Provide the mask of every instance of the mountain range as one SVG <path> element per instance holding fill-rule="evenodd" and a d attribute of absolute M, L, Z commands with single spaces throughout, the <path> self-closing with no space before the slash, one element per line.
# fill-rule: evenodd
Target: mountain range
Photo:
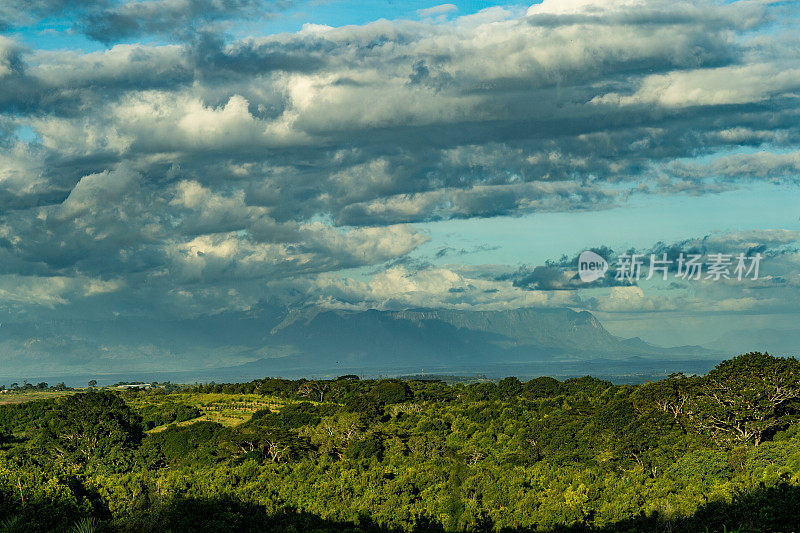
<path fill-rule="evenodd" d="M 146 317 L 119 317 L 105 321 L 55 320 L 42 323 L 5 323 L 0 326 L 0 348 L 5 370 L 19 365 L 23 372 L 40 374 L 31 362 L 65 374 L 93 372 L 102 374 L 148 372 L 193 373 L 190 375 L 260 377 L 268 375 L 327 375 L 350 372 L 393 374 L 430 370 L 476 372 L 494 369 L 530 369 L 540 365 L 563 365 L 594 361 L 617 362 L 636 361 L 656 364 L 666 360 L 716 359 L 718 354 L 700 346 L 659 347 L 637 338 L 625 339 L 609 333 L 591 312 L 559 308 L 550 309 L 530 308 L 490 311 L 442 309 L 376 310 L 341 310 L 315 306 L 290 310 L 265 304 L 255 310 L 173 321 Z M 19 373 L 0 371 L 0 376 Z"/>

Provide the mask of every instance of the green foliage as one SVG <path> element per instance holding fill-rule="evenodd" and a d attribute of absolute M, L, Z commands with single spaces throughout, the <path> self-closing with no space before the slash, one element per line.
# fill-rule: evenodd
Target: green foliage
<path fill-rule="evenodd" d="M 697 389 L 688 402 L 687 415 L 693 425 L 708 434 L 720 444 L 729 446 L 748 443 L 758 444 L 778 431 L 785 429 L 796 419 L 800 408 L 800 362 L 793 358 L 776 358 L 762 353 L 749 353 L 720 364 L 698 383 Z"/>
<path fill-rule="evenodd" d="M 80 520 L 70 529 L 70 533 L 99 533 L 105 530 L 102 523 L 93 517 L 88 517 Z"/>
<path fill-rule="evenodd" d="M 202 412 L 195 406 L 187 405 L 182 403 L 168 402 L 157 404 L 149 404 L 142 409 L 139 413 L 141 415 L 144 428 L 148 430 L 163 425 L 191 420 L 200 416 Z"/>
<path fill-rule="evenodd" d="M 559 381 L 550 377 L 540 377 L 531 380 L 524 384 L 522 394 L 526 397 L 532 399 L 545 398 L 558 395 L 561 391 L 561 385 Z"/>
<path fill-rule="evenodd" d="M 141 420 L 118 395 L 107 392 L 90 392 L 56 399 L 52 410 L 48 411 L 32 436 L 30 450 L 45 460 L 50 459 L 71 468 L 86 468 L 99 471 L 116 471 L 129 467 L 130 452 L 139 444 L 143 436 Z"/>
<path fill-rule="evenodd" d="M 498 392 L 501 398 L 511 398 L 520 394 L 523 390 L 524 386 L 518 378 L 514 377 L 506 377 L 498 382 Z"/>
<path fill-rule="evenodd" d="M 344 456 L 349 459 L 361 460 L 374 458 L 380 462 L 384 451 L 382 439 L 377 434 L 369 434 L 361 438 L 350 441 L 345 448 Z"/>
<path fill-rule="evenodd" d="M 407 384 L 401 381 L 383 380 L 376 384 L 368 394 L 377 403 L 386 405 L 390 404 L 399 403 L 409 400 L 413 397 L 411 390 Z"/>
<path fill-rule="evenodd" d="M 26 531 L 23 520 L 21 516 L 13 516 L 3 519 L 0 523 L 0 533 L 14 533 Z"/>
<path fill-rule="evenodd" d="M 46 416 L 56 407 L 56 399 L 48 399 L 46 400 L 38 400 L 15 404 L 0 405 L 0 428 L 4 428 L 8 432 L 20 432 L 29 430 L 34 428 L 44 420 Z"/>
<path fill-rule="evenodd" d="M 140 461 L 148 468 L 170 465 L 191 464 L 210 464 L 215 462 L 219 453 L 217 445 L 218 438 L 223 432 L 223 426 L 217 423 L 209 422 L 197 422 L 184 427 L 171 426 L 160 432 L 150 435 L 145 441 L 138 451 Z"/>
<path fill-rule="evenodd" d="M 319 406 L 308 402 L 300 402 L 286 405 L 277 413 L 267 409 L 256 411 L 252 416 L 251 421 L 261 421 L 266 425 L 272 425 L 289 429 L 293 429 L 305 426 L 312 426 L 317 424 L 321 421 L 322 417 L 337 411 L 339 407 L 328 405 Z"/>
<path fill-rule="evenodd" d="M 800 415 L 797 408 L 797 361 L 749 353 L 719 365 L 706 376 L 675 375 L 656 383 L 620 387 L 588 376 L 564 381 L 541 377 L 524 383 L 515 378 L 449 386 L 439 381 L 363 380 L 348 375 L 334 380 L 285 380 L 269 378 L 245 384 L 201 385 L 189 391 L 142 401 L 143 394 L 96 392 L 0 408 L 0 422 L 7 430 L 0 454 L 0 531 L 263 531 L 398 532 L 424 531 L 585 532 L 743 532 L 792 531 L 800 521 Z M 222 393 L 275 395 L 256 403 L 251 395 L 235 401 L 264 407 L 234 426 L 191 420 L 199 414 L 197 396 Z M 142 427 L 169 425 L 143 435 Z"/>

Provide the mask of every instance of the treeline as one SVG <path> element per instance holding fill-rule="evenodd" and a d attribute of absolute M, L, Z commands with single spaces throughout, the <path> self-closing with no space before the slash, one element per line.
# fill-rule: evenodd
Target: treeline
<path fill-rule="evenodd" d="M 0 434 L 26 433 L 37 430 L 46 425 L 52 418 L 62 416 L 61 406 L 65 404 L 70 405 L 76 400 L 46 399 L 48 400 L 34 400 L 22 403 L 4 405 L 0 406 Z M 136 415 L 143 431 L 152 429 L 158 426 L 191 420 L 200 416 L 202 412 L 195 406 L 173 401 L 167 401 L 147 405 L 140 409 Z M 122 398 L 125 396 L 104 391 L 104 394 Z M 97 391 L 91 391 L 87 394 L 97 394 Z M 101 396 L 88 396 L 92 398 Z"/>
<path fill-rule="evenodd" d="M 555 396 L 559 394 L 588 393 L 604 390 L 612 386 L 611 382 L 587 376 L 560 381 L 550 377 L 539 377 L 523 383 L 517 377 L 508 377 L 496 383 L 490 381 L 467 384 L 457 383 L 450 385 L 439 379 L 396 379 L 364 380 L 355 375 L 345 375 L 335 379 L 325 380 L 266 378 L 244 383 L 203 384 L 188 388 L 186 392 L 236 394 L 260 394 L 295 400 L 345 402 L 353 397 L 371 397 L 382 403 L 395 403 L 412 400 L 429 402 L 480 401 L 507 400 L 516 397 L 534 399 Z"/>
<path fill-rule="evenodd" d="M 0 384 L 0 391 L 6 391 L 4 390 L 15 391 L 66 391 L 75 390 L 74 388 L 66 386 L 64 382 L 61 382 L 54 386 L 49 385 L 46 381 L 35 384 L 25 382 L 21 387 L 18 383 L 14 382 L 7 388 L 4 384 Z"/>
<path fill-rule="evenodd" d="M 512 377 L 493 383 L 447 385 L 439 381 L 361 380 L 352 375 L 330 380 L 259 380 L 244 384 L 202 385 L 182 397 L 204 393 L 261 394 L 284 399 L 282 408 L 258 410 L 249 421 L 229 428 L 213 422 L 196 422 L 149 434 L 144 431 L 159 421 L 197 414 L 177 399 L 134 410 L 125 398 L 142 398 L 148 392 L 120 393 L 100 391 L 0 408 L 0 516 L 8 517 L 10 530 L 30 531 L 66 529 L 132 531 L 311 531 L 794 531 L 800 520 L 800 362 L 752 352 L 720 364 L 706 376 L 678 376 L 637 386 L 616 385 L 589 377 L 562 381 L 543 377 L 523 383 Z"/>

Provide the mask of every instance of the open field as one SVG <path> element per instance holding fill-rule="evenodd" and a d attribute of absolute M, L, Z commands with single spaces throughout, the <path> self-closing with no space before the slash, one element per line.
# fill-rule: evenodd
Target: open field
<path fill-rule="evenodd" d="M 126 398 L 126 402 L 135 410 L 139 411 L 150 405 L 157 405 L 170 402 L 181 403 L 197 407 L 202 413 L 200 417 L 187 421 L 178 423 L 178 425 L 186 425 L 199 421 L 208 421 L 220 423 L 224 426 L 236 426 L 249 420 L 254 412 L 266 408 L 278 410 L 285 404 L 286 400 L 272 397 L 253 394 L 194 393 L 171 393 L 162 395 L 154 394 Z M 159 426 L 150 431 L 156 432 L 162 430 L 167 426 Z"/>
<path fill-rule="evenodd" d="M 81 391 L 52 391 L 47 390 L 43 391 L 30 391 L 12 392 L 0 394 L 0 405 L 21 403 L 35 400 L 50 399 L 62 396 L 74 394 Z"/>
<path fill-rule="evenodd" d="M 198 421 L 209 421 L 219 423 L 227 427 L 239 425 L 249 420 L 254 412 L 266 408 L 278 411 L 286 403 L 285 399 L 254 394 L 194 393 L 180 393 L 158 394 L 149 393 L 141 396 L 125 396 L 125 402 L 135 411 L 140 412 L 148 406 L 172 403 L 179 404 L 184 404 L 196 407 L 202 412 L 201 416 L 178 424 L 185 425 Z M 83 390 L 61 391 L 29 391 L 11 392 L 0 395 L 0 405 L 22 403 L 36 400 L 47 399 L 83 392 Z M 156 427 L 152 431 L 161 431 L 168 425 Z"/>

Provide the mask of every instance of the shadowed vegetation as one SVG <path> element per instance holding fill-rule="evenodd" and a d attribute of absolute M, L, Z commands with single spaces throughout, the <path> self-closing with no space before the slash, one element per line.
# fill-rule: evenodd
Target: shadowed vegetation
<path fill-rule="evenodd" d="M 794 532 L 800 522 L 800 363 L 753 352 L 722 363 L 706 376 L 675 375 L 660 382 L 624 387 L 590 377 L 559 381 L 549 378 L 447 385 L 439 381 L 361 380 L 352 375 L 330 380 L 285 380 L 269 378 L 242 384 L 203 385 L 181 393 L 93 391 L 60 398 L 0 407 L 0 531 L 326 531 L 691 532 Z M 224 401 L 248 411 L 239 423 L 222 424 L 207 419 L 204 409 Z"/>

